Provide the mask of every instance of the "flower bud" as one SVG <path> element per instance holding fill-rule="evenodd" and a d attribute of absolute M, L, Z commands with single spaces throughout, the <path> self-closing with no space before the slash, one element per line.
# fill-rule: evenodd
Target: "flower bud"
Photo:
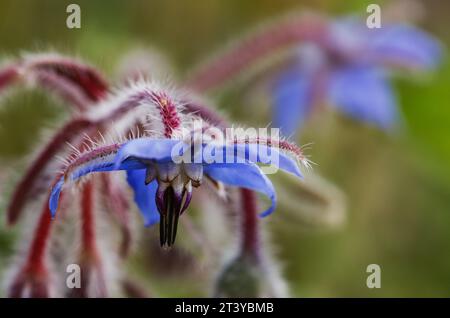
<path fill-rule="evenodd" d="M 214 288 L 214 297 L 240 298 L 260 297 L 261 281 L 262 273 L 258 265 L 255 261 L 248 257 L 243 256 L 239 256 L 227 264 L 226 264 L 216 281 Z"/>

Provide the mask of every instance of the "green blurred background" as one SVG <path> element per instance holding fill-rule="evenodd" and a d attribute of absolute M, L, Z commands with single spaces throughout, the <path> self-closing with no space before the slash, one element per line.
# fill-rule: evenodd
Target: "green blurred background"
<path fill-rule="evenodd" d="M 450 66 L 446 57 L 440 68 L 422 81 L 394 80 L 404 119 L 404 127 L 398 135 L 389 135 L 334 114 L 324 114 L 323 118 L 316 118 L 307 126 L 300 142 L 315 142 L 310 154 L 317 165 L 315 170 L 341 188 L 347 197 L 348 207 L 346 222 L 338 228 L 309 231 L 303 227 L 287 226 L 278 221 L 273 223 L 272 236 L 293 295 L 303 297 L 365 296 L 369 297 L 450 296 Z M 67 54 L 80 56 L 112 76 L 118 60 L 132 48 L 147 46 L 155 47 L 171 61 L 180 75 L 227 42 L 258 23 L 288 12 L 309 9 L 333 15 L 352 14 L 364 15 L 366 6 L 374 1 L 309 0 L 181 0 L 123 1 L 1 0 L 0 5 L 0 57 L 11 57 L 21 52 L 53 49 Z M 54 121 L 63 118 L 60 107 L 52 100 L 37 92 L 28 92 L 8 99 L 0 109 L 0 157 L 3 171 L 13 171 L 11 180 L 23 170 L 25 156 L 36 146 L 37 136 Z M 419 24 L 437 37 L 447 46 L 450 42 L 450 1 L 423 0 L 425 12 Z M 243 122 L 252 122 L 246 118 L 252 111 L 235 111 L 245 104 L 233 94 L 224 95 L 219 103 L 222 110 L 228 110 Z M 71 2 L 79 3 L 82 11 L 82 29 L 66 29 L 66 6 Z M 0 267 L 4 265 L 14 246 L 14 235 L 2 227 L 0 234 Z M 372 263 L 380 264 L 382 271 L 382 289 L 366 288 L 366 266 Z M 12 185 L 1 179 L 2 205 Z M 189 290 L 178 290 L 175 286 L 165 294 L 189 296 Z M 270 217 L 283 218 L 282 211 Z M 392 1 L 377 2 L 388 5 Z"/>

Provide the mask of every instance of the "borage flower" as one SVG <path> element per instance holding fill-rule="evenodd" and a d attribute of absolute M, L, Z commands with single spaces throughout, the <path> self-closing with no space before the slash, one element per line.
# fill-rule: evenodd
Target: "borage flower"
<path fill-rule="evenodd" d="M 294 66 L 280 73 L 274 82 L 273 95 L 274 126 L 281 128 L 286 136 L 294 133 L 317 104 L 328 103 L 353 118 L 376 125 L 384 129 L 391 128 L 399 118 L 396 101 L 389 82 L 389 72 L 396 69 L 423 70 L 434 68 L 440 60 L 441 50 L 439 43 L 428 34 L 412 26 L 396 24 L 386 25 L 379 29 L 370 29 L 362 22 L 355 19 L 342 20 L 344 21 L 330 22 L 324 37 L 306 41 L 302 44 L 294 61 Z"/>
<path fill-rule="evenodd" d="M 256 163 L 273 164 L 281 169 L 298 177 L 302 177 L 296 160 L 308 164 L 300 149 L 286 142 L 272 142 L 268 140 L 257 140 L 253 143 L 248 140 L 238 140 L 220 145 L 211 143 L 191 144 L 176 138 L 139 138 L 120 144 L 114 144 L 100 147 L 84 153 L 68 165 L 63 175 L 53 188 L 49 202 L 49 206 L 53 216 L 56 212 L 61 191 L 66 182 L 75 180 L 94 172 L 126 170 L 128 183 L 134 191 L 134 199 L 144 218 L 146 226 L 160 222 L 160 244 L 169 246 L 174 245 L 179 217 L 188 207 L 192 197 L 192 188 L 200 186 L 206 177 L 216 184 L 220 183 L 252 190 L 262 193 L 270 199 L 272 205 L 260 215 L 267 216 L 276 208 L 276 194 L 272 183 Z M 268 162 L 269 155 L 277 160 Z M 210 161 L 212 155 L 216 160 Z M 209 155 L 205 156 L 205 150 Z"/>

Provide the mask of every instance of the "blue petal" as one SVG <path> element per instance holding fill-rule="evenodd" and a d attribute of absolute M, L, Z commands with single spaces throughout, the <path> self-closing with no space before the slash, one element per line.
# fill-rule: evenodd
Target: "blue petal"
<path fill-rule="evenodd" d="M 127 170 L 127 179 L 128 183 L 132 188 L 134 192 L 134 200 L 138 207 L 144 219 L 145 225 L 149 226 L 159 222 L 160 216 L 156 206 L 155 197 L 158 185 L 156 179 L 146 186 L 145 182 L 146 170 L 142 169 L 139 170 Z"/>
<path fill-rule="evenodd" d="M 329 96 L 333 105 L 349 115 L 359 120 L 378 125 L 384 129 L 391 128 L 398 119 L 398 115 L 395 97 L 387 80 L 383 74 L 378 69 L 363 67 L 349 67 L 335 72 L 331 75 L 329 91 Z"/>
<path fill-rule="evenodd" d="M 335 20 L 337 21 L 332 22 L 329 28 L 330 36 L 328 40 L 330 42 L 329 46 L 333 48 L 338 52 L 346 54 L 356 52 L 366 51 L 368 42 L 375 31 L 372 29 L 367 28 L 366 24 L 358 18 L 354 16 L 346 16 L 346 17 Z M 357 56 L 353 56 L 354 59 L 364 59 L 365 55 L 360 54 Z"/>
<path fill-rule="evenodd" d="M 420 68 L 433 68 L 439 63 L 442 54 L 439 42 L 431 36 L 425 32 L 412 26 L 406 25 L 389 25 L 377 30 L 370 38 L 369 45 L 369 55 L 389 63 L 393 63 Z"/>
<path fill-rule="evenodd" d="M 52 218 L 53 217 L 55 216 L 58 205 L 59 200 L 62 187 L 64 183 L 64 177 L 61 177 L 56 184 L 52 189 L 51 194 L 49 200 L 49 207 L 51 214 Z"/>
<path fill-rule="evenodd" d="M 311 77 L 301 71 L 301 70 L 296 69 L 283 73 L 276 81 L 273 88 L 273 94 L 272 98 L 273 108 L 273 126 L 279 128 L 280 128 L 282 135 L 289 136 L 297 132 L 300 127 L 307 117 L 311 107 Z"/>
<path fill-rule="evenodd" d="M 124 170 L 140 168 L 142 164 L 138 162 L 134 161 L 123 162 L 116 167 L 114 165 L 113 159 L 114 155 L 110 155 L 102 158 L 101 160 L 95 160 L 89 163 L 84 164 L 76 168 L 68 175 L 69 181 L 75 181 L 80 178 L 90 173 L 99 172 L 105 172 L 117 170 Z M 51 193 L 49 200 L 49 206 L 52 216 L 56 214 L 61 190 L 66 180 L 63 175 L 59 180 L 54 186 Z"/>
<path fill-rule="evenodd" d="M 357 56 L 354 57 L 362 62 L 379 62 L 391 65 L 399 65 L 405 67 L 410 67 L 426 69 L 435 67 L 440 62 L 442 55 L 442 48 L 440 43 L 430 35 L 423 31 L 413 26 L 405 24 L 396 24 L 384 25 L 378 29 L 369 29 L 364 22 L 354 17 L 350 17 L 334 22 L 332 30 L 333 34 L 331 38 L 341 51 L 353 52 L 363 52 Z"/>
<path fill-rule="evenodd" d="M 128 159 L 152 160 L 156 162 L 172 162 L 171 152 L 175 145 L 180 144 L 180 140 L 164 139 L 141 138 L 139 139 L 135 139 L 128 142 L 123 146 L 120 149 L 115 159 L 115 166 L 117 167 L 124 163 Z M 142 168 L 146 168 L 144 164 L 142 164 Z"/>
<path fill-rule="evenodd" d="M 203 150 L 208 147 L 210 152 L 220 152 L 223 156 L 219 158 L 223 162 L 233 163 L 237 162 L 246 163 L 256 163 L 273 164 L 286 171 L 299 177 L 303 177 L 295 161 L 287 155 L 275 148 L 259 144 L 234 144 L 222 146 L 218 146 L 203 144 L 201 149 Z M 143 166 L 138 169 L 146 168 L 144 164 L 138 162 L 144 160 L 149 160 L 160 163 L 174 162 L 172 158 L 172 149 L 178 155 L 190 148 L 186 144 L 178 140 L 162 139 L 141 138 L 130 141 L 121 148 L 114 160 L 116 166 L 134 163 L 134 168 L 140 164 Z M 198 153 L 193 159 L 198 160 L 193 163 L 208 164 L 213 162 L 207 162 L 205 156 L 198 157 Z M 273 162 L 268 160 L 273 158 Z"/>
<path fill-rule="evenodd" d="M 272 164 L 283 170 L 300 178 L 303 178 L 302 174 L 295 160 L 276 148 L 260 144 L 235 144 L 224 147 L 224 150 L 227 155 L 227 162 L 232 162 L 232 158 L 236 162 L 243 162 L 237 160 L 245 160 L 246 163 L 255 163 Z M 234 153 L 234 159 L 227 154 Z"/>
<path fill-rule="evenodd" d="M 270 208 L 260 214 L 263 217 L 272 213 L 276 206 L 276 195 L 275 190 L 270 180 L 265 176 L 257 165 L 253 164 L 212 164 L 204 167 L 204 172 L 212 178 L 228 185 L 240 187 L 256 191 L 266 195 L 271 200 L 271 204 Z"/>

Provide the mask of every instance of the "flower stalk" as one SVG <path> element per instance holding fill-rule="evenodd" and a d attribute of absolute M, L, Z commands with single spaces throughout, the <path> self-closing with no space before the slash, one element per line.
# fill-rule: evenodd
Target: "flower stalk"
<path fill-rule="evenodd" d="M 260 233 L 260 229 L 257 211 L 257 200 L 256 195 L 253 191 L 246 189 L 241 189 L 242 205 L 241 209 L 242 209 L 241 215 L 240 228 L 241 235 L 240 236 L 240 254 L 251 259 L 251 260 L 256 262 L 260 260 L 260 246 L 261 242 Z"/>
<path fill-rule="evenodd" d="M 35 297 L 42 298 L 49 297 L 49 277 L 47 265 L 45 260 L 50 238 L 52 224 L 50 211 L 47 203 L 45 202 L 39 218 L 37 226 L 34 233 L 33 238 L 27 252 L 25 262 L 20 271 L 16 274 L 12 284 L 9 286 L 9 297 L 17 298 L 18 297 L 23 297 L 27 287 L 29 288 L 30 297 Z"/>
<path fill-rule="evenodd" d="M 96 284 L 96 289 L 98 292 L 98 297 L 107 297 L 107 291 L 103 273 L 101 260 L 98 249 L 95 227 L 94 202 L 94 191 L 92 180 L 84 183 L 81 192 L 81 247 L 79 261 L 82 276 L 80 288 L 71 289 L 70 297 L 89 297 L 89 290 L 92 283 L 92 278 L 95 272 L 97 277 Z"/>
<path fill-rule="evenodd" d="M 188 87 L 196 91 L 203 92 L 218 87 L 261 59 L 283 48 L 298 44 L 299 42 L 313 40 L 317 42 L 325 42 L 327 25 L 322 17 L 314 15 L 302 15 L 287 18 L 272 25 L 265 27 L 243 39 L 224 52 L 218 54 L 206 63 L 201 65 L 191 73 L 186 82 Z"/>

